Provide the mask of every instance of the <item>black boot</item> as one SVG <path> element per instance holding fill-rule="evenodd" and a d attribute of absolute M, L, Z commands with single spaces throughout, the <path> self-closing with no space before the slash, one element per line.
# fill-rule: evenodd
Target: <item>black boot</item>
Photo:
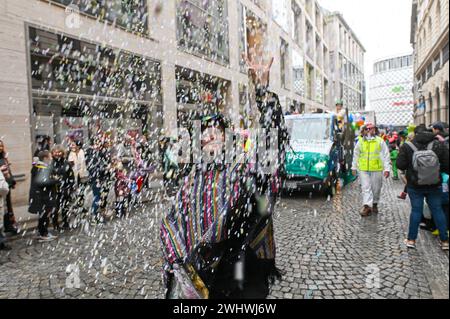
<path fill-rule="evenodd" d="M 18 234 L 18 230 L 15 226 L 15 221 L 14 214 L 10 212 L 6 212 L 4 215 L 4 232 L 6 233 L 10 233 L 14 235 L 16 235 Z"/>

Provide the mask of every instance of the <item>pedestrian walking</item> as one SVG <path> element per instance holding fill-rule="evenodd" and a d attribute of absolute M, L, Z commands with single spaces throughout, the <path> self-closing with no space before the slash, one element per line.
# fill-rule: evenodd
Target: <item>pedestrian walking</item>
<path fill-rule="evenodd" d="M 69 209 L 71 200 L 71 196 L 74 189 L 75 181 L 75 177 L 72 168 L 66 157 L 65 149 L 60 145 L 55 145 L 52 150 L 52 166 L 53 174 L 58 181 L 56 196 L 56 207 L 53 214 L 52 219 L 53 226 L 55 230 L 60 230 L 62 229 L 67 230 L 70 228 L 69 223 Z M 61 215 L 63 224 L 61 229 L 59 225 L 59 219 Z"/>
<path fill-rule="evenodd" d="M 131 182 L 128 176 L 128 173 L 120 159 L 116 161 L 114 166 L 115 170 L 115 181 L 114 186 L 116 198 L 115 207 L 115 213 L 118 218 L 122 218 L 126 216 L 130 204 L 131 196 Z"/>
<path fill-rule="evenodd" d="M 110 189 L 112 186 L 111 161 L 111 153 L 108 147 L 107 141 L 102 138 L 96 138 L 92 141 L 91 146 L 88 150 L 86 155 L 87 167 L 89 174 L 89 181 L 93 194 L 93 201 L 91 211 L 92 223 L 103 223 L 103 217 L 100 213 L 100 209 L 105 210 L 107 203 L 107 199 Z"/>
<path fill-rule="evenodd" d="M 163 179 L 164 185 L 166 189 L 172 189 L 178 185 L 177 181 L 178 177 L 179 168 L 177 158 L 175 143 L 175 139 L 169 138 L 165 147 L 164 154 L 164 172 Z"/>
<path fill-rule="evenodd" d="M 376 214 L 380 211 L 378 206 L 383 182 L 383 176 L 388 179 L 391 169 L 391 161 L 388 147 L 381 137 L 376 135 L 376 126 L 370 122 L 365 125 L 365 131 L 363 136 L 359 137 L 359 141 L 355 147 L 352 168 L 353 175 L 356 176 L 358 171 L 361 179 L 361 183 L 363 202 L 363 208 L 361 212 L 361 216 L 366 217 L 374 213 Z"/>
<path fill-rule="evenodd" d="M 444 213 L 442 209 L 442 173 L 449 174 L 449 155 L 448 150 L 443 143 L 436 140 L 434 134 L 426 129 L 424 125 L 416 127 L 414 141 L 406 143 L 401 147 L 397 161 L 398 168 L 406 171 L 408 193 L 411 203 L 411 211 L 408 237 L 406 241 L 407 248 L 416 248 L 416 243 L 419 227 L 422 219 L 425 199 L 431 211 L 433 219 L 438 229 L 441 242 L 441 246 L 443 250 L 448 250 L 448 236 L 446 222 Z"/>
<path fill-rule="evenodd" d="M 18 234 L 18 229 L 16 223 L 12 202 L 12 189 L 14 189 L 16 185 L 16 181 L 12 173 L 11 167 L 12 165 L 9 160 L 9 155 L 7 151 L 3 141 L 0 140 L 0 168 L 3 175 L 5 179 L 9 186 L 9 191 L 5 197 L 5 204 L 3 217 L 3 221 L 4 231 L 13 234 Z"/>
<path fill-rule="evenodd" d="M 84 194 L 88 181 L 89 174 L 87 169 L 85 152 L 83 149 L 83 142 L 80 140 L 76 140 L 69 143 L 70 150 L 68 158 L 68 161 L 73 171 L 75 180 L 75 186 L 76 192 L 75 194 L 76 202 L 79 212 L 83 211 L 84 202 L 85 198 Z"/>
<path fill-rule="evenodd" d="M 9 192 L 10 191 L 9 186 L 3 174 L 0 169 L 0 208 L 4 208 L 2 207 L 5 201 L 5 198 Z M 0 250 L 11 250 L 11 247 L 5 243 L 5 238 L 3 234 L 3 227 L 4 226 L 0 225 Z"/>
<path fill-rule="evenodd" d="M 57 205 L 57 189 L 59 182 L 53 175 L 51 164 L 51 153 L 48 151 L 41 151 L 38 156 L 39 161 L 33 165 L 31 172 L 31 181 L 29 199 L 29 207 L 28 211 L 33 214 L 38 214 L 39 218 L 38 226 L 39 236 L 39 241 L 44 242 L 56 239 L 58 237 L 48 232 L 49 221 Z"/>
<path fill-rule="evenodd" d="M 391 137 L 389 140 L 389 148 L 391 163 L 392 166 L 393 180 L 399 180 L 399 176 L 397 167 L 396 162 L 398 155 L 398 149 L 397 140 L 395 137 Z"/>

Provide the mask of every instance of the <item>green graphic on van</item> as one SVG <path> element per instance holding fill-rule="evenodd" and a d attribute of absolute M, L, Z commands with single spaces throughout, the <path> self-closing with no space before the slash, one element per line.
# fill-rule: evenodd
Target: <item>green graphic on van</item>
<path fill-rule="evenodd" d="M 286 156 L 286 174 L 293 176 L 309 176 L 321 179 L 327 178 L 329 171 L 328 164 L 330 159 L 328 155 L 318 153 L 306 152 L 288 152 Z"/>

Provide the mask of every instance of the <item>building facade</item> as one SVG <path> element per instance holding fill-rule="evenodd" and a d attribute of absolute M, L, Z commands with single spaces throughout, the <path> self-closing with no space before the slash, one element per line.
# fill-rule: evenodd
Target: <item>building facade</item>
<path fill-rule="evenodd" d="M 413 58 L 411 54 L 379 60 L 374 64 L 373 75 L 370 76 L 369 83 L 369 105 L 367 109 L 375 111 L 377 124 L 391 126 L 406 126 L 413 121 L 414 106 L 413 85 L 414 87 L 413 64 Z"/>
<path fill-rule="evenodd" d="M 331 78 L 332 95 L 338 99 L 343 101 L 345 107 L 352 111 L 364 110 L 366 105 L 366 94 L 364 68 L 364 61 L 365 49 L 354 32 L 347 23 L 342 15 L 339 12 L 327 13 L 328 32 L 329 31 Z"/>
<path fill-rule="evenodd" d="M 158 136 L 163 135 L 175 135 L 178 128 L 201 114 L 221 112 L 230 118 L 237 128 L 248 126 L 254 121 L 249 96 L 249 82 L 242 56 L 261 46 L 267 57 L 275 57 L 270 76 L 270 89 L 279 94 L 284 111 L 332 110 L 334 99 L 331 65 L 339 74 L 339 62 L 330 60 L 330 25 L 323 10 L 315 0 L 222 0 L 206 1 L 190 0 L 156 1 L 145 0 L 125 1 L 118 0 L 95 2 L 84 0 L 5 0 L 0 2 L 0 102 L 0 136 L 8 149 L 14 175 L 23 175 L 14 193 L 14 202 L 24 204 L 28 201 L 29 175 L 33 154 L 42 141 L 49 137 L 55 143 L 64 143 L 71 139 L 80 139 L 89 144 L 92 137 L 101 133 L 113 137 L 147 133 L 156 153 Z M 354 74 L 361 64 L 362 60 L 345 70 Z M 349 44 L 345 57 L 355 48 Z"/>
<path fill-rule="evenodd" d="M 414 87 L 415 109 L 414 117 L 416 124 L 424 124 L 429 125 L 435 122 L 440 121 L 448 122 L 449 114 L 449 5 L 449 0 L 414 0 L 412 8 L 411 33 L 411 43 L 414 49 L 414 77 L 415 83 Z"/>

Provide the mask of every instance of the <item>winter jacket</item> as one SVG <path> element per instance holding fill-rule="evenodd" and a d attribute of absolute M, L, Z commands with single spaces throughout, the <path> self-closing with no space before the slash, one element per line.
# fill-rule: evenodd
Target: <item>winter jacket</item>
<path fill-rule="evenodd" d="M 439 158 L 441 173 L 449 173 L 449 154 L 445 144 L 436 140 L 434 134 L 430 132 L 423 132 L 417 134 L 412 142 L 419 150 L 425 150 L 430 143 L 433 143 L 433 150 Z M 417 185 L 417 175 L 413 168 L 413 151 L 406 143 L 401 146 L 397 160 L 397 168 L 406 172 L 407 186 L 420 189 L 423 188 L 423 189 L 437 187 L 441 187 L 442 181 L 434 185 L 423 185 L 421 186 Z"/>
<path fill-rule="evenodd" d="M 70 152 L 68 159 L 69 162 L 73 162 L 74 163 L 73 170 L 77 181 L 88 177 L 88 172 L 86 164 L 85 154 L 83 150 L 79 150 L 78 154 L 74 152 Z"/>
<path fill-rule="evenodd" d="M 89 148 L 86 154 L 87 170 L 88 168 L 90 182 L 93 183 L 100 181 L 109 180 L 111 176 L 110 169 L 110 163 L 111 157 L 109 152 L 105 149 L 95 150 L 97 149 Z"/>
<path fill-rule="evenodd" d="M 59 180 L 60 184 L 58 187 L 58 193 L 67 196 L 70 194 L 73 189 L 75 182 L 75 176 L 73 171 L 69 163 L 66 159 L 62 158 L 60 159 L 54 159 L 51 164 L 53 172 L 54 177 Z"/>
<path fill-rule="evenodd" d="M 278 129 L 278 139 L 279 153 L 280 155 L 284 154 L 289 138 L 287 129 L 281 105 L 279 99 L 278 95 L 265 89 L 257 89 L 256 92 L 256 102 L 259 110 L 261 114 L 259 122 L 261 128 L 268 130 L 272 128 Z"/>
<path fill-rule="evenodd" d="M 267 88 L 260 88 L 256 90 L 256 103 L 260 113 L 259 125 L 266 133 L 269 138 L 270 129 L 276 129 L 278 133 L 278 159 L 277 157 L 278 164 L 272 163 L 267 163 L 262 159 L 257 159 L 258 165 L 269 165 L 269 171 L 272 171 L 272 176 L 276 176 L 276 177 L 281 185 L 281 179 L 285 177 L 286 174 L 285 169 L 285 160 L 286 150 L 289 143 L 289 135 L 285 121 L 281 104 L 280 103 L 278 95 L 267 90 Z M 263 176 L 258 176 L 259 180 L 258 184 L 262 186 L 261 191 L 265 193 L 265 189 L 268 185 L 268 181 L 267 177 L 273 178 L 264 173 Z M 270 167 L 277 168 L 275 173 Z M 268 142 L 269 146 L 273 144 L 269 139 Z M 258 144 L 265 142 L 263 141 L 257 141 Z"/>
<path fill-rule="evenodd" d="M 57 185 L 59 184 L 58 180 L 54 178 L 51 166 L 48 165 L 42 162 L 37 162 L 33 167 L 31 171 L 31 182 L 29 196 L 29 207 L 28 211 L 31 213 L 36 214 L 43 212 L 46 208 L 52 208 L 56 207 L 57 201 L 56 203 Z"/>
<path fill-rule="evenodd" d="M 445 144 L 448 149 L 449 145 L 449 134 L 445 132 L 441 132 L 436 135 L 436 138 L 441 142 Z"/>
<path fill-rule="evenodd" d="M 127 175 L 125 171 L 122 169 L 116 169 L 115 174 L 116 179 L 115 180 L 115 191 L 116 197 L 125 197 L 129 196 L 130 192 L 130 180 Z"/>

